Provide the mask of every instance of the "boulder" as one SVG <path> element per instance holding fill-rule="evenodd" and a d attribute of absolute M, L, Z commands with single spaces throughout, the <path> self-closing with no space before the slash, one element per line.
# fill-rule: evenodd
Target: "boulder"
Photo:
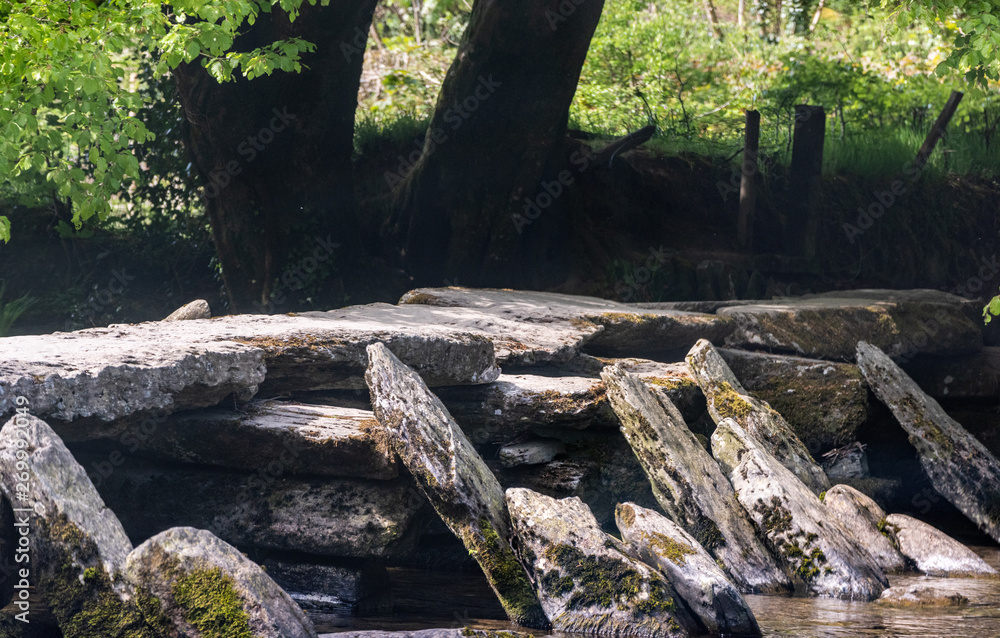
<path fill-rule="evenodd" d="M 812 295 L 755 305 L 735 306 L 719 309 L 718 315 L 735 320 L 737 328 L 726 338 L 726 344 L 734 347 L 765 349 L 823 359 L 846 361 L 852 360 L 858 340 L 864 340 L 882 348 L 892 357 L 911 358 L 918 354 L 951 355 L 975 353 L 983 347 L 981 329 L 967 317 L 960 297 L 937 291 L 880 291 L 871 290 Z"/>
<path fill-rule="evenodd" d="M 809 451 L 782 416 L 766 402 L 752 396 L 744 389 L 719 353 L 708 341 L 701 340 L 692 348 L 686 359 L 696 380 L 706 397 L 710 416 L 717 425 L 726 418 L 732 418 L 752 437 L 772 454 L 798 478 L 817 494 L 829 488 L 829 481 L 822 469 L 814 460 Z"/>
<path fill-rule="evenodd" d="M 259 466 L 262 458 L 275 459 L 282 463 L 284 471 L 291 474 L 380 479 L 391 479 L 399 476 L 399 466 L 372 411 L 317 405 L 310 405 L 262 400 L 235 411 L 220 408 L 177 413 L 157 422 L 131 426 L 117 439 L 131 452 L 141 451 L 175 461 L 250 470 Z"/>
<path fill-rule="evenodd" d="M 857 441 L 857 430 L 870 417 L 870 405 L 867 387 L 857 365 L 788 356 L 720 348 L 718 351 L 744 389 L 750 394 L 766 402 L 783 417 L 813 455 Z"/>
<path fill-rule="evenodd" d="M 922 468 L 936 490 L 994 540 L 1000 541 L 1000 463 L 983 444 L 952 419 L 935 400 L 928 396 L 880 349 L 861 341 L 857 346 L 858 363 L 869 385 L 878 398 L 889 407 L 909 436 L 910 443 L 916 448 Z"/>
<path fill-rule="evenodd" d="M 550 440 L 532 440 L 519 443 L 514 443 L 503 446 L 499 452 L 499 457 L 503 465 L 508 468 L 523 465 L 535 465 L 551 462 L 555 457 L 566 453 L 566 445 L 560 441 Z"/>
<path fill-rule="evenodd" d="M 654 494 L 664 511 L 678 523 L 722 563 L 733 578 L 746 591 L 771 592 L 791 589 L 791 580 L 757 536 L 728 480 L 715 461 L 689 430 L 675 407 L 663 396 L 651 390 L 634 376 L 614 365 L 603 372 L 610 400 L 622 423 L 622 430 L 652 484 Z"/>
<path fill-rule="evenodd" d="M 211 311 L 208 302 L 202 299 L 198 299 L 182 306 L 163 319 L 163 321 L 179 321 L 211 318 Z"/>
<path fill-rule="evenodd" d="M 784 559 L 793 573 L 803 580 L 810 592 L 816 595 L 867 601 L 878 597 L 889 583 L 873 556 L 846 530 L 808 487 L 732 419 L 725 419 L 719 425 L 712 438 L 713 453 L 728 473 L 739 500 L 770 544 L 773 551 Z"/>
<path fill-rule="evenodd" d="M 674 522 L 651 510 L 629 503 L 620 504 L 616 513 L 616 522 L 625 544 L 634 556 L 663 573 L 692 612 L 711 635 L 761 636 L 761 631 L 751 610 L 737 589 L 720 568 L 713 557 L 689 534 Z"/>
<path fill-rule="evenodd" d="M 382 481 L 326 477 L 289 477 L 280 457 L 260 466 L 255 473 L 196 466 L 182 466 L 152 461 L 137 454 L 115 456 L 103 449 L 77 447 L 74 452 L 83 464 L 91 468 L 102 497 L 119 516 L 130 537 L 138 542 L 171 527 L 188 526 L 208 530 L 232 545 L 304 552 L 320 555 L 369 559 L 411 554 L 423 513 L 427 515 L 425 499 L 409 478 Z"/>
<path fill-rule="evenodd" d="M 14 524 L 18 530 L 18 544 L 15 550 L 30 557 L 28 562 L 14 561 L 28 570 L 27 580 L 51 610 L 63 634 L 69 638 L 96 636 L 111 638 L 153 638 L 153 634 L 130 599 L 129 587 L 122 575 L 132 546 L 119 521 L 105 504 L 82 468 L 52 429 L 40 419 L 19 413 L 0 430 L 0 490 L 13 506 Z M 18 594 L 14 600 L 25 603 Z M 19 612 L 31 611 L 26 607 Z"/>
<path fill-rule="evenodd" d="M 510 525 L 500 484 L 438 398 L 433 395 L 418 375 L 399 361 L 384 344 L 373 344 L 368 348 L 369 364 L 366 376 L 376 417 L 384 428 L 393 447 L 437 512 L 478 562 L 511 620 L 526 626 L 545 627 L 548 623 L 523 568 L 508 543 Z"/>
<path fill-rule="evenodd" d="M 897 540 L 900 552 L 915 563 L 918 570 L 930 576 L 951 577 L 997 577 L 998 573 L 974 552 L 934 527 L 908 516 L 900 514 L 891 514 L 885 518 L 886 525 Z"/>
<path fill-rule="evenodd" d="M 24 396 L 31 403 L 33 414 L 66 422 L 83 419 L 104 423 L 151 411 L 160 413 L 215 405 L 233 392 L 246 400 L 264 383 L 264 394 L 311 390 L 364 388 L 365 346 L 377 341 L 384 342 L 432 385 L 488 384 L 499 376 L 491 341 L 475 326 L 491 318 L 470 311 L 415 306 L 400 308 L 381 303 L 326 312 L 312 312 L 295 315 L 237 315 L 205 320 L 117 325 L 74 332 L 0 339 L 0 415 L 12 413 L 16 396 Z M 106 436 L 108 432 L 82 434 L 82 438 Z"/>
<path fill-rule="evenodd" d="M 204 638 L 226 635 L 259 638 L 317 638 L 311 622 L 286 592 L 279 587 L 263 570 L 233 547 L 205 530 L 182 527 L 167 530 L 147 540 L 128 554 L 126 576 L 139 600 L 156 601 L 143 607 L 144 616 L 151 625 L 167 629 L 167 634 Z"/>
<path fill-rule="evenodd" d="M 589 353 L 607 356 L 646 356 L 657 353 L 686 350 L 701 337 L 720 344 L 732 330 L 731 320 L 720 316 L 666 309 L 644 309 L 640 312 L 632 305 L 591 297 L 542 292 L 449 287 L 416 289 L 405 294 L 400 300 L 401 305 L 421 304 L 448 307 L 473 308 L 500 317 L 530 324 L 556 324 L 563 323 L 595 330 L 577 346 L 586 348 Z"/>
<path fill-rule="evenodd" d="M 836 485 L 826 492 L 823 502 L 827 509 L 845 529 L 849 531 L 871 554 L 881 569 L 887 572 L 896 572 L 904 570 L 908 564 L 898 548 L 898 542 L 887 522 L 887 515 L 875 501 L 852 487 L 845 485 Z"/>
<path fill-rule="evenodd" d="M 601 530 L 587 506 L 577 498 L 554 499 L 522 488 L 507 489 L 506 500 L 521 553 L 530 566 L 540 601 L 555 631 L 610 636 L 679 637 L 687 635 L 696 625 L 676 597 L 676 593 L 663 576 L 648 566 L 630 557 L 621 543 Z"/>
<path fill-rule="evenodd" d="M 940 589 L 915 585 L 908 586 L 897 586 L 886 589 L 876 603 L 883 606 L 907 608 L 916 607 L 963 607 L 969 605 L 969 599 L 956 592 L 948 592 Z"/>

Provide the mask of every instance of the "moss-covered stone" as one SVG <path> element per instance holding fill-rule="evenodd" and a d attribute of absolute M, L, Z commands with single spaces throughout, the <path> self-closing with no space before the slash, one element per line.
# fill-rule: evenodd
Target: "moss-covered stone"
<path fill-rule="evenodd" d="M 234 588 L 234 581 L 218 568 L 211 569 L 199 569 L 191 571 L 174 582 L 171 587 L 174 601 L 183 611 L 183 618 L 197 629 L 203 638 L 253 638 L 249 622 L 249 617 L 244 609 L 244 602 Z"/>

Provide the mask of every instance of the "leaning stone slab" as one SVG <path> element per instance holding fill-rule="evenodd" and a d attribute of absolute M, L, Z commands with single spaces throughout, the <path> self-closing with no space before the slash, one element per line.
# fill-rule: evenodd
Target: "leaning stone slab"
<path fill-rule="evenodd" d="M 282 462 L 282 473 L 390 480 L 399 475 L 398 464 L 372 411 L 330 406 L 289 403 L 277 401 L 263 401 L 250 404 L 238 411 L 219 408 L 177 413 L 158 422 L 154 421 L 145 427 L 131 427 L 118 438 L 130 451 L 142 451 L 176 461 L 248 470 L 260 467 L 262 460 Z"/>
<path fill-rule="evenodd" d="M 393 447 L 441 518 L 477 560 L 511 620 L 526 626 L 546 627 L 548 623 L 528 580 L 526 572 L 508 544 L 510 525 L 503 499 L 503 489 L 441 402 L 434 396 L 416 373 L 404 365 L 382 344 L 373 344 L 368 348 L 369 364 L 366 377 L 370 389 L 375 415 L 387 433 Z"/>
<path fill-rule="evenodd" d="M 795 575 L 802 579 L 811 593 L 822 596 L 868 601 L 878 597 L 889 583 L 873 556 L 848 532 L 803 483 L 731 418 L 720 423 L 712 437 L 713 453 L 729 474 L 739 500 L 770 544 L 773 551 L 784 559 Z"/>
<path fill-rule="evenodd" d="M 984 445 L 950 417 L 936 401 L 928 396 L 880 349 L 861 341 L 857 346 L 858 365 L 876 396 L 891 409 L 896 419 L 906 431 L 919 456 L 921 465 L 935 489 L 993 539 L 1000 542 L 1000 461 L 990 453 Z"/>
<path fill-rule="evenodd" d="M 676 593 L 663 576 L 648 566 L 629 557 L 620 542 L 602 531 L 589 509 L 580 499 L 573 497 L 558 500 L 521 488 L 510 488 L 506 493 L 507 504 L 522 554 L 530 564 L 541 603 L 555 631 L 608 636 L 684 637 L 697 626 L 676 598 Z"/>
<path fill-rule="evenodd" d="M 918 354 L 955 355 L 977 352 L 983 345 L 981 329 L 967 317 L 960 297 L 937 291 L 869 291 L 847 293 L 828 293 L 753 305 L 719 308 L 718 315 L 734 319 L 738 328 L 725 340 L 727 345 L 744 348 L 767 349 L 817 358 L 847 361 L 852 360 L 858 340 L 870 342 L 886 351 L 890 356 L 910 358 Z"/>
<path fill-rule="evenodd" d="M 26 396 L 35 414 L 66 422 L 84 418 L 106 422 L 149 411 L 166 412 L 214 405 L 233 392 L 246 399 L 263 383 L 267 392 L 364 388 L 365 346 L 377 341 L 384 342 L 432 385 L 488 384 L 498 376 L 492 342 L 475 326 L 491 317 L 466 311 L 416 306 L 400 308 L 383 303 L 326 312 L 312 312 L 295 315 L 237 315 L 204 320 L 117 325 L 74 332 L 0 339 L 0 415 L 13 412 L 15 396 Z"/>
<path fill-rule="evenodd" d="M 632 305 L 591 297 L 542 292 L 449 287 L 416 289 L 405 294 L 400 301 L 401 305 L 411 304 L 471 308 L 530 324 L 562 322 L 577 326 L 596 328 L 595 333 L 579 345 L 584 346 L 592 353 L 607 356 L 648 356 L 653 353 L 687 350 L 700 337 L 720 344 L 732 330 L 731 320 L 722 316 L 665 309 L 638 309 Z"/>
<path fill-rule="evenodd" d="M 783 417 L 766 402 L 752 396 L 745 390 L 717 350 L 708 341 L 702 340 L 693 347 L 686 358 L 693 374 L 706 397 L 710 416 L 717 425 L 727 418 L 732 418 L 752 437 L 772 454 L 797 477 L 817 494 L 829 488 L 829 481 L 822 469 L 815 461 L 808 450 Z"/>
<path fill-rule="evenodd" d="M 891 514 L 886 519 L 887 524 L 898 540 L 899 547 L 902 554 L 913 560 L 919 570 L 927 575 L 945 577 L 997 577 L 998 573 L 974 552 L 934 527 L 908 516 L 900 514 Z"/>
<path fill-rule="evenodd" d="M 157 602 L 156 606 L 147 606 L 143 611 L 149 623 L 192 638 L 211 638 L 217 636 L 241 636 L 256 638 L 317 638 L 312 623 L 294 601 L 258 566 L 233 547 L 205 530 L 183 527 L 167 530 L 147 540 L 130 553 L 127 560 L 126 575 L 138 598 Z"/>
<path fill-rule="evenodd" d="M 667 400 L 651 390 L 634 376 L 614 365 L 603 372 L 611 402 L 622 423 L 622 431 L 651 482 L 654 495 L 664 511 L 678 523 L 722 563 L 733 578 L 745 591 L 760 592 L 786 591 L 791 589 L 791 580 L 758 537 L 729 482 L 717 463 L 688 429 L 677 409 Z"/>
<path fill-rule="evenodd" d="M 786 420 L 796 434 L 814 455 L 856 441 L 858 428 L 869 418 L 871 408 L 866 384 L 856 365 L 789 356 L 719 348 L 719 353 L 747 392 L 766 402 Z"/>
<path fill-rule="evenodd" d="M 15 526 L 27 532 L 29 563 L 15 562 L 29 569 L 28 581 L 45 601 L 65 636 L 149 637 L 154 636 L 130 600 L 129 589 L 122 575 L 132 546 L 119 521 L 105 504 L 82 468 L 52 429 L 44 422 L 32 416 L 19 415 L 7 422 L 0 433 L 0 489 L 13 505 Z"/>
<path fill-rule="evenodd" d="M 887 572 L 901 571 L 906 568 L 906 560 L 897 547 L 898 543 L 887 521 L 887 515 L 875 501 L 852 487 L 845 485 L 836 485 L 826 492 L 823 502 L 827 509 L 841 524 L 848 531 L 872 554 L 880 568 Z"/>
<path fill-rule="evenodd" d="M 616 513 L 616 523 L 626 545 L 635 556 L 663 573 L 710 634 L 718 635 L 761 636 L 761 631 L 751 610 L 734 585 L 716 563 L 715 559 L 689 534 L 674 522 L 651 510 L 629 503 L 619 504 Z"/>
<path fill-rule="evenodd" d="M 202 319 L 206 319 L 211 318 L 211 310 L 206 300 L 198 299 L 182 306 L 163 319 L 163 321 L 176 321 Z"/>

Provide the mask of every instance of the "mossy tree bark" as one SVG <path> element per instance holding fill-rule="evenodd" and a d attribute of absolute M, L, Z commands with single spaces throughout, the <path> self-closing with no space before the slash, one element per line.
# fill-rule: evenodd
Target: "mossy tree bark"
<path fill-rule="evenodd" d="M 604 0 L 573 0 L 515 1 L 477 0 L 457 55 L 444 81 L 420 159 L 395 190 L 394 213 L 389 230 L 401 251 L 402 260 L 419 281 L 437 283 L 444 277 L 461 277 L 463 284 L 500 284 L 500 273 L 521 273 L 526 281 L 502 281 L 506 284 L 530 284 L 532 275 L 541 271 L 566 230 L 560 222 L 568 200 L 565 194 L 579 172 L 567 168 L 566 129 L 569 109 L 590 42 L 603 9 Z M 513 220 L 533 205 L 538 207 L 537 222 L 526 227 Z"/>
<path fill-rule="evenodd" d="M 280 9 L 263 15 L 236 40 L 235 50 L 248 50 L 283 38 L 300 37 L 316 45 L 316 52 L 304 55 L 302 73 L 279 72 L 249 81 L 241 78 L 222 85 L 209 76 L 199 61 L 176 68 L 175 77 L 187 124 L 184 139 L 192 161 L 205 182 L 205 198 L 224 281 L 234 310 L 252 310 L 268 304 L 272 291 L 287 293 L 302 286 L 303 273 L 293 267 L 301 261 L 317 286 L 336 264 L 350 264 L 358 250 L 351 164 L 355 115 L 364 50 L 376 0 L 333 0 L 328 7 L 304 5 L 300 16 L 292 23 Z"/>

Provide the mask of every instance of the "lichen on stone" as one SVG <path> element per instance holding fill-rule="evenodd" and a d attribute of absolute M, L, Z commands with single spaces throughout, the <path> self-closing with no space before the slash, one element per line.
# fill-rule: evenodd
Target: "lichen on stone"
<path fill-rule="evenodd" d="M 221 568 L 217 567 L 213 569 L 196 569 L 182 576 L 172 584 L 171 591 L 175 604 L 183 610 L 184 619 L 199 631 L 203 638 L 253 638 L 249 622 L 249 617 L 245 610 L 243 601 L 236 589 L 234 580 L 222 572 Z"/>

